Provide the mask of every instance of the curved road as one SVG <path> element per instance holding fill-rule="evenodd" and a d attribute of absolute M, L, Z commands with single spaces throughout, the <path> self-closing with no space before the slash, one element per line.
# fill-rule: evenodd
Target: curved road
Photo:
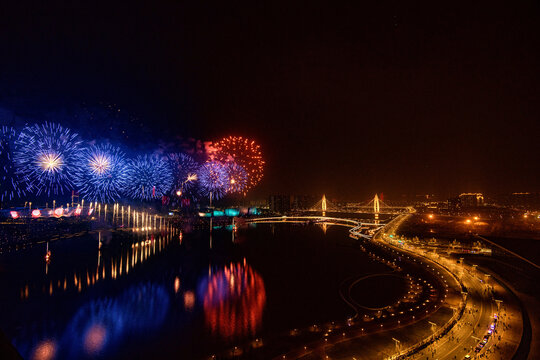
<path fill-rule="evenodd" d="M 453 261 L 439 253 L 435 255 L 439 258 L 439 262 L 452 269 L 455 273 L 459 272 L 462 281 L 468 292 L 467 297 L 466 312 L 450 332 L 410 358 L 417 359 L 462 359 L 469 355 L 474 359 L 481 355 L 488 359 L 492 356 L 488 353 L 496 353 L 494 345 L 499 343 L 498 336 L 505 337 L 505 327 L 499 325 L 507 320 L 503 316 L 499 316 L 496 336 L 492 336 L 482 350 L 476 354 L 475 348 L 487 332 L 491 323 L 493 323 L 493 316 L 497 313 L 497 305 L 492 297 L 491 288 L 486 282 L 487 277 L 476 270 L 475 266 L 469 266 L 464 264 L 458 265 Z M 386 229 L 388 235 L 383 235 L 383 239 L 396 246 L 395 233 L 406 217 L 404 217 Z M 407 245 L 407 240 L 400 240 L 403 247 L 412 249 L 416 247 Z M 514 327 L 520 327 L 514 320 Z"/>

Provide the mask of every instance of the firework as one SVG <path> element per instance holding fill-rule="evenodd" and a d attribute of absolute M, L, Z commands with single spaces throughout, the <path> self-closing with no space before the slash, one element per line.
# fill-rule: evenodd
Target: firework
<path fill-rule="evenodd" d="M 167 156 L 171 168 L 173 172 L 173 183 L 172 192 L 175 193 L 179 190 L 182 192 L 189 192 L 194 189 L 197 178 L 197 171 L 199 166 L 191 156 L 181 153 L 172 153 Z"/>
<path fill-rule="evenodd" d="M 56 194 L 73 189 L 73 181 L 78 153 L 81 149 L 81 141 L 76 133 L 58 124 L 45 122 L 44 124 L 38 125 L 26 126 L 21 132 L 15 143 L 14 159 L 17 166 L 17 172 L 24 180 L 28 191 L 35 191 L 37 195 L 44 193 L 49 197 L 51 193 Z"/>
<path fill-rule="evenodd" d="M 243 190 L 244 194 L 260 182 L 263 176 L 264 161 L 261 154 L 260 146 L 253 141 L 247 138 L 232 136 L 224 138 L 215 144 L 217 150 L 215 153 L 215 160 L 225 163 L 233 161 L 243 168 L 247 174 L 247 183 Z"/>
<path fill-rule="evenodd" d="M 126 188 L 126 193 L 132 198 L 144 200 L 149 200 L 159 198 L 169 193 L 173 183 L 173 176 L 172 171 L 167 160 L 157 155 L 146 155 L 138 157 L 130 162 L 128 169 L 128 184 Z"/>
<path fill-rule="evenodd" d="M 25 194 L 23 189 L 21 189 L 18 175 L 17 177 L 15 166 L 13 160 L 13 153 L 12 153 L 15 137 L 16 139 L 16 133 L 14 129 L 3 125 L 0 129 L 0 201 L 4 201 L 4 199 L 12 199 L 16 196 L 21 196 Z"/>
<path fill-rule="evenodd" d="M 78 156 L 78 160 L 79 165 L 76 172 L 75 180 L 75 184 L 83 196 L 90 201 L 109 202 L 115 202 L 127 185 L 127 171 L 128 169 L 124 153 L 118 148 L 105 143 L 104 145 L 92 146 L 81 151 Z"/>
<path fill-rule="evenodd" d="M 248 183 L 248 176 L 244 168 L 239 165 L 236 162 L 233 161 L 226 163 L 227 179 L 227 193 L 242 193 L 246 187 Z"/>
<path fill-rule="evenodd" d="M 215 161 L 209 161 L 201 166 L 198 171 L 198 179 L 200 187 L 204 195 L 212 194 L 212 198 L 218 199 L 224 196 L 228 188 L 228 176 L 227 167 L 222 163 Z"/>

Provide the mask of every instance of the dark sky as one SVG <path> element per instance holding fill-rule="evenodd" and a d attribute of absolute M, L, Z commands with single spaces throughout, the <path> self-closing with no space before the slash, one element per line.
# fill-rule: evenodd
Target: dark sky
<path fill-rule="evenodd" d="M 0 16 L 0 106 L 21 116 L 39 117 L 40 112 L 64 112 L 81 104 L 114 103 L 125 112 L 137 115 L 137 125 L 149 130 L 146 142 L 169 141 L 178 136 L 210 140 L 233 134 L 249 136 L 261 143 L 267 160 L 266 177 L 255 193 L 262 196 L 274 192 L 325 194 L 340 198 L 365 199 L 375 192 L 384 192 L 389 198 L 405 194 L 438 193 L 444 196 L 465 191 L 503 192 L 510 191 L 540 191 L 540 125 L 540 4 L 536 1 L 498 2 L 438 2 L 387 1 L 307 2 L 289 1 L 242 2 L 215 1 L 127 2 L 120 4 L 85 2 L 52 3 L 3 9 Z M 106 118 L 93 124 L 102 136 L 110 128 Z"/>

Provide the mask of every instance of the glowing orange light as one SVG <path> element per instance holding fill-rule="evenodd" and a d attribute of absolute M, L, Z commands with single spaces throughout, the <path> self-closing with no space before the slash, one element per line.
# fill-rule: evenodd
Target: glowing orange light
<path fill-rule="evenodd" d="M 184 306 L 186 310 L 191 310 L 194 308 L 195 302 L 195 294 L 191 291 L 186 291 L 184 294 Z"/>
<path fill-rule="evenodd" d="M 19 215 L 17 211 L 10 211 L 10 214 L 13 219 L 15 219 L 19 218 Z"/>
<path fill-rule="evenodd" d="M 434 215 L 432 214 L 430 214 L 428 215 L 429 219 L 433 219 Z"/>
<path fill-rule="evenodd" d="M 466 223 L 470 224 L 468 223 L 471 223 L 471 221 L 472 220 L 468 219 L 467 218 Z"/>
<path fill-rule="evenodd" d="M 33 210 L 31 214 L 32 216 L 32 217 L 36 218 L 41 216 L 41 211 L 38 209 L 34 209 L 36 210 Z"/>
<path fill-rule="evenodd" d="M 40 342 L 36 347 L 33 354 L 32 359 L 37 360 L 48 360 L 53 359 L 56 353 L 56 346 L 54 342 L 50 340 L 45 340 L 41 342 Z"/>
<path fill-rule="evenodd" d="M 63 208 L 58 208 L 54 210 L 54 212 L 55 216 L 59 217 L 63 215 Z"/>

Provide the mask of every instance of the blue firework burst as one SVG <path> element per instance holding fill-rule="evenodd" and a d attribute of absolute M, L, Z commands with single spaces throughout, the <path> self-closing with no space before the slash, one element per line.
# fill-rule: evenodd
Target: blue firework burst
<path fill-rule="evenodd" d="M 81 149 L 81 141 L 78 135 L 70 130 L 55 123 L 46 122 L 40 125 L 36 124 L 25 127 L 19 135 L 15 143 L 14 159 L 17 166 L 17 172 L 24 181 L 28 191 L 34 192 L 38 195 L 43 194 L 48 195 L 62 193 L 66 190 L 73 190 L 73 182 L 78 153 Z"/>
<path fill-rule="evenodd" d="M 107 144 L 101 144 L 103 145 L 91 146 L 80 151 L 78 158 L 79 165 L 76 171 L 75 184 L 83 197 L 91 201 L 108 202 L 113 202 L 119 199 L 128 182 L 128 168 L 124 153 L 117 147 Z"/>
<path fill-rule="evenodd" d="M 197 178 L 197 171 L 199 167 L 198 163 L 190 156 L 182 153 L 172 153 L 167 156 L 173 175 L 173 185 L 171 190 L 172 194 L 181 189 L 185 193 L 190 193 L 197 186 L 195 185 Z"/>
<path fill-rule="evenodd" d="M 200 166 L 198 173 L 198 180 L 202 194 L 206 196 L 212 193 L 212 199 L 220 199 L 226 194 L 228 187 L 228 174 L 226 165 L 220 162 L 214 161 L 210 161 Z"/>
<path fill-rule="evenodd" d="M 173 176 L 172 171 L 167 160 L 159 155 L 146 155 L 138 156 L 129 162 L 128 169 L 128 183 L 126 189 L 126 194 L 132 198 L 136 199 L 147 200 L 156 199 L 168 194 L 173 184 Z"/>
<path fill-rule="evenodd" d="M 248 175 L 244 168 L 233 161 L 231 161 L 226 163 L 227 179 L 226 178 L 227 184 L 226 188 L 228 193 L 244 193 L 248 184 L 248 179 L 249 181 Z"/>
<path fill-rule="evenodd" d="M 14 142 L 16 138 L 16 131 L 12 127 L 2 126 L 0 129 L 0 201 L 11 200 L 17 196 L 19 197 L 24 195 L 25 193 L 20 184 L 20 180 L 16 172 L 15 165 L 13 161 L 13 152 Z"/>

